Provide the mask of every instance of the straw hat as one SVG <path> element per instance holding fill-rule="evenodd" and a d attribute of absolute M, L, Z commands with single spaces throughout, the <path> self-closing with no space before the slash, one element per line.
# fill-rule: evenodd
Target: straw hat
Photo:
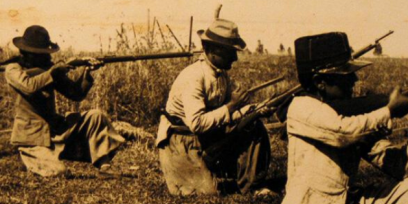
<path fill-rule="evenodd" d="M 222 45 L 229 47 L 231 47 L 237 50 L 241 50 L 245 49 L 246 45 L 244 41 L 240 36 L 238 32 L 238 28 L 236 24 L 230 21 L 223 19 L 216 19 L 210 26 L 207 30 L 201 30 L 197 31 L 197 33 L 201 39 L 202 41 L 206 41 Z"/>

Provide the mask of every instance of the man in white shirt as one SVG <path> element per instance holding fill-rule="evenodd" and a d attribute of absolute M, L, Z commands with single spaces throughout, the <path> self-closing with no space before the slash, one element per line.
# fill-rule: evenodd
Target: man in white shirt
<path fill-rule="evenodd" d="M 183 70 L 176 79 L 171 89 L 166 106 L 165 114 L 161 117 L 156 144 L 159 148 L 161 166 L 170 194 L 212 194 L 237 192 L 245 193 L 256 188 L 259 183 L 265 179 L 269 164 L 270 152 L 270 147 L 268 135 L 262 123 L 258 122 L 249 130 L 227 134 L 226 129 L 237 122 L 241 117 L 240 109 L 248 102 L 248 93 L 241 89 L 231 91 L 231 83 L 227 72 L 231 67 L 233 62 L 237 60 L 237 51 L 243 50 L 247 44 L 240 38 L 236 24 L 230 21 L 222 19 L 217 19 L 206 31 L 202 30 L 198 31 L 205 53 L 194 63 Z M 209 147 L 220 142 L 226 137 L 232 135 L 234 140 L 227 144 L 223 153 L 213 161 L 205 160 L 202 156 L 209 152 L 204 151 Z"/>
<path fill-rule="evenodd" d="M 356 200 L 363 204 L 408 203 L 408 180 L 403 180 L 406 176 L 405 168 L 407 153 L 406 146 L 399 148 L 392 146 L 390 142 L 374 134 L 362 134 L 368 132 L 391 127 L 391 118 L 404 116 L 408 111 L 408 97 L 402 95 L 398 89 L 394 90 L 387 105 L 368 113 L 346 117 L 340 114 L 329 105 L 329 101 L 351 99 L 354 85 L 358 79 L 354 72 L 371 64 L 368 62 L 355 60 L 351 60 L 351 52 L 346 33 L 335 32 L 299 38 L 295 41 L 297 69 L 299 80 L 305 91 L 302 95 L 295 97 L 289 107 L 287 117 L 287 128 L 289 141 L 288 150 L 288 181 L 286 187 L 286 195 L 282 204 L 341 204 L 352 203 L 352 201 L 347 201 L 349 182 L 357 172 L 359 163 L 362 157 L 398 179 L 404 181 L 382 184 L 382 189 L 368 189 Z M 394 159 L 389 157 L 389 153 L 398 153 Z M 394 167 L 401 166 L 405 167 L 398 169 Z"/>

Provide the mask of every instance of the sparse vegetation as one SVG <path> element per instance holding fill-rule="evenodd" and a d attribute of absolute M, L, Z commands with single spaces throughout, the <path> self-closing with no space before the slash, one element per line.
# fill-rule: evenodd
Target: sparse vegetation
<path fill-rule="evenodd" d="M 250 194 L 246 195 L 212 196 L 190 196 L 186 197 L 169 195 L 159 167 L 157 151 L 153 144 L 153 138 L 141 138 L 123 148 L 112 162 L 120 168 L 139 167 L 136 171 L 137 177 L 106 180 L 95 179 L 96 170 L 88 164 L 76 162 L 65 162 L 71 173 L 65 177 L 49 178 L 43 178 L 26 172 L 18 156 L 17 149 L 9 144 L 10 133 L 0 133 L 0 203 L 274 203 L 280 203 L 281 196 L 257 198 Z M 81 103 L 73 103 L 58 95 L 57 106 L 59 113 L 70 111 L 79 111 L 95 108 L 101 109 L 114 121 L 125 121 L 142 128 L 155 135 L 159 116 L 159 108 L 164 106 L 171 85 L 178 73 L 194 59 L 163 59 L 163 60 L 110 64 L 94 73 L 95 85 L 86 99 Z M 259 92 L 252 98 L 253 102 L 258 102 L 270 96 L 276 92 L 280 92 L 297 84 L 296 77 L 294 58 L 289 56 L 255 55 L 242 54 L 230 73 L 234 82 L 248 88 L 269 79 L 284 75 L 287 80 Z M 359 72 L 360 81 L 357 85 L 356 90 L 357 94 L 363 94 L 369 92 L 389 93 L 396 84 L 408 88 L 408 59 L 390 58 L 366 59 L 372 61 L 374 65 Z M 161 35 L 153 34 L 148 38 L 142 35 L 134 35 L 132 39 L 122 25 L 116 39 L 117 43 L 116 55 L 178 51 L 168 38 L 165 44 L 162 43 Z M 271 132 L 271 143 L 273 155 L 270 172 L 271 186 L 277 185 L 273 180 L 282 178 L 286 173 L 286 142 L 280 139 L 282 129 L 276 129 Z M 6 83 L 2 73 L 0 76 L 0 130 L 11 128 L 12 121 L 14 97 Z M 374 181 L 380 181 L 388 178 L 367 164 L 363 162 L 356 184 L 364 187 Z M 53 56 L 55 60 L 64 59 L 74 56 L 100 56 L 101 53 L 78 53 L 69 48 Z M 10 50 L 5 46 L 0 54 L 0 60 L 10 57 Z M 405 134 L 401 133 L 394 136 L 396 142 L 403 142 Z M 406 126 L 406 120 L 399 120 L 395 122 L 396 127 Z"/>

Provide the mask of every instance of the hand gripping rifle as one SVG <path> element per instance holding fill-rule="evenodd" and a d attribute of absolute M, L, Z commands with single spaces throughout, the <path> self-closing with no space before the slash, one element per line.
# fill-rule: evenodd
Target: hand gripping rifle
<path fill-rule="evenodd" d="M 271 112 L 267 115 L 271 115 L 275 113 L 277 109 L 275 108 L 277 107 L 289 98 L 303 90 L 301 86 L 302 85 L 298 85 L 294 87 L 285 91 L 278 96 L 273 96 L 270 98 L 260 103 L 256 106 L 248 111 L 237 124 L 230 129 L 230 132 L 235 131 L 240 131 L 244 129 L 247 125 L 254 121 L 262 115 L 261 109 L 266 108 L 273 108 Z"/>

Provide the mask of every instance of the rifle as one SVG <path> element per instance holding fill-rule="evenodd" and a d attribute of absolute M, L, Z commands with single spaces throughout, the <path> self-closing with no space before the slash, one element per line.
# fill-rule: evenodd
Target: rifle
<path fill-rule="evenodd" d="M 236 139 L 236 134 L 230 134 L 235 133 L 240 134 L 239 131 L 243 130 L 250 123 L 254 121 L 259 117 L 262 112 L 258 111 L 265 107 L 276 107 L 282 103 L 287 100 L 287 98 L 303 90 L 301 86 L 302 85 L 298 85 L 288 90 L 287 90 L 276 97 L 272 97 L 264 101 L 257 106 L 253 109 L 248 111 L 245 115 L 240 121 L 239 123 L 231 127 L 227 127 L 225 133 L 229 133 L 220 141 L 211 145 L 204 150 L 202 155 L 204 160 L 206 161 L 206 164 L 210 166 L 215 164 L 219 157 L 225 153 L 225 151 L 229 151 L 227 147 L 231 145 Z"/>
<path fill-rule="evenodd" d="M 253 93 L 268 86 L 272 85 L 283 80 L 283 77 L 281 76 L 279 77 L 278 77 L 274 79 L 267 81 L 261 84 L 251 88 L 247 91 L 250 93 Z"/>
<path fill-rule="evenodd" d="M 174 58 L 191 57 L 195 54 L 198 53 L 202 53 L 199 51 L 195 51 L 197 52 L 189 52 L 169 53 L 149 54 L 143 55 L 139 55 L 119 56 L 110 56 L 95 58 L 98 60 L 106 64 L 109 63 L 125 62 L 132 61 L 146 60 L 157 59 Z M 88 60 L 79 59 L 75 59 L 75 60 L 68 62 L 67 64 L 75 67 L 80 66 L 89 66 L 91 65 Z"/>
<path fill-rule="evenodd" d="M 379 41 L 394 33 L 394 31 L 390 30 L 388 33 L 375 40 L 374 44 L 370 44 L 363 48 L 353 54 L 353 59 L 356 59 L 373 49 L 378 45 Z"/>
<path fill-rule="evenodd" d="M 304 89 L 300 85 L 296 85 L 296 86 L 290 89 L 289 89 L 282 93 L 278 96 L 273 96 L 270 98 L 258 104 L 257 106 L 245 113 L 245 115 L 239 122 L 239 123 L 232 127 L 229 132 L 236 131 L 240 131 L 244 129 L 248 124 L 254 121 L 261 116 L 261 114 L 260 110 L 266 107 L 270 108 L 274 108 L 279 106 L 281 104 L 289 98 L 287 97 L 291 97 L 295 94 L 298 93 Z M 277 109 L 274 109 L 271 114 L 275 113 Z"/>
<path fill-rule="evenodd" d="M 184 52 L 166 53 L 153 54 L 137 55 L 117 56 L 113 56 L 97 57 L 96 59 L 99 61 L 103 62 L 104 64 L 111 63 L 124 62 L 144 60 L 158 59 L 173 58 L 192 57 L 194 54 L 198 54 L 204 52 L 202 51 L 192 51 L 191 48 L 191 39 L 193 23 L 193 19 L 191 16 L 190 23 L 190 34 L 189 39 L 188 51 L 184 51 L 185 50 L 181 47 Z M 73 66 L 74 68 L 80 66 L 92 66 L 90 65 L 89 60 L 83 59 L 75 59 L 72 61 L 70 61 L 66 64 Z M 20 56 L 15 56 L 3 62 L 0 62 L 0 72 L 4 72 L 5 68 L 1 66 L 11 63 L 17 62 L 20 58 Z"/>
<path fill-rule="evenodd" d="M 191 57 L 195 54 L 201 53 L 201 51 L 196 51 L 192 52 L 187 52 L 165 53 L 153 54 L 137 55 L 117 56 L 113 56 L 97 57 L 96 59 L 106 64 L 110 63 L 125 62 L 133 61 L 146 60 L 157 59 L 174 58 Z M 67 64 L 73 66 L 74 68 L 80 66 L 91 66 L 91 65 L 87 59 L 75 59 L 73 60 L 68 62 Z M 17 62 L 20 58 L 19 56 L 15 56 L 3 62 L 0 62 L 0 66 L 4 65 L 11 63 Z M 0 72 L 4 72 L 4 68 L 0 67 Z"/>

